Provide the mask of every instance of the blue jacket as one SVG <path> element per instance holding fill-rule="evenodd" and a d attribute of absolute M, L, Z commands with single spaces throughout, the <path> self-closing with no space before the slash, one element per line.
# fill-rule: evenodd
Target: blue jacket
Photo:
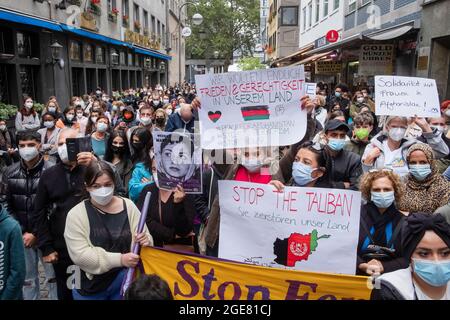
<path fill-rule="evenodd" d="M 167 132 L 173 132 L 176 130 L 181 129 L 191 133 L 194 133 L 195 118 L 194 115 L 191 120 L 187 123 L 184 122 L 178 112 L 174 113 L 175 114 L 170 115 L 166 125 L 165 130 Z"/>
<path fill-rule="evenodd" d="M 135 203 L 137 203 L 140 194 L 145 186 L 154 182 L 154 180 L 151 172 L 149 172 L 144 163 L 141 162 L 136 164 L 133 170 L 131 178 L 128 185 L 129 194 L 129 198 Z M 145 182 L 144 184 L 141 180 L 144 178 L 148 179 L 151 182 Z"/>
<path fill-rule="evenodd" d="M 14 218 L 10 217 L 5 208 L 3 208 L 0 203 L 0 300 L 22 300 L 22 287 L 25 280 L 26 273 L 24 247 L 21 228 L 19 224 Z"/>

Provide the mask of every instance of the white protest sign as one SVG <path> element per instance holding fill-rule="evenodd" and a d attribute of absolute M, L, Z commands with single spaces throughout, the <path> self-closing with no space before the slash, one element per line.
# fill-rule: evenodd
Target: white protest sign
<path fill-rule="evenodd" d="M 299 141 L 304 137 L 306 130 L 306 110 L 301 110 L 300 99 L 304 89 L 305 79 L 303 66 L 287 68 L 278 68 L 262 70 L 220 74 L 196 75 L 196 82 L 197 92 L 202 104 L 199 112 L 201 137 L 201 144 L 203 149 L 241 148 L 246 147 L 290 145 Z"/>
<path fill-rule="evenodd" d="M 316 94 L 316 90 L 317 84 L 315 83 L 305 83 L 305 88 L 304 95 L 308 95 L 311 99 L 315 98 Z"/>
<path fill-rule="evenodd" d="M 284 192 L 277 192 L 274 186 L 233 181 L 219 181 L 220 221 L 219 258 L 264 266 L 308 271 L 347 274 L 355 274 L 359 227 L 361 200 L 360 192 L 336 189 L 285 187 Z"/>
<path fill-rule="evenodd" d="M 412 77 L 390 76 L 375 76 L 375 115 L 387 115 L 408 117 L 412 117 L 416 115 L 419 117 L 440 117 L 440 106 L 436 83 L 434 79 Z"/>

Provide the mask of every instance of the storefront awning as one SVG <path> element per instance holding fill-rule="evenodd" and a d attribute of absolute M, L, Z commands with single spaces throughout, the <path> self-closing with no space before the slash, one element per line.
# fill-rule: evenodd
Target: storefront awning
<path fill-rule="evenodd" d="M 134 46 L 134 50 L 137 54 L 138 53 L 150 56 L 161 59 L 166 60 L 172 60 L 172 58 L 171 56 L 162 54 L 158 52 L 152 51 L 146 49 L 135 47 Z"/>
<path fill-rule="evenodd" d="M 8 11 L 0 10 L 0 20 L 5 20 L 11 22 L 39 27 L 51 30 L 60 32 L 62 31 L 60 25 L 56 23 L 28 16 L 23 15 Z"/>
<path fill-rule="evenodd" d="M 309 57 L 298 62 L 294 64 L 294 66 L 297 65 L 308 64 L 308 63 L 316 61 L 329 55 L 334 51 L 328 51 L 328 52 L 317 54 Z"/>
<path fill-rule="evenodd" d="M 312 44 L 309 45 L 299 50 L 292 54 L 285 57 L 282 57 L 273 61 L 271 64 L 273 65 L 279 63 L 281 64 L 285 62 L 288 62 L 289 60 L 298 56 L 300 59 L 300 56 L 309 50 L 310 50 L 315 46 Z"/>
<path fill-rule="evenodd" d="M 401 36 L 405 34 L 412 29 L 413 29 L 413 25 L 402 25 L 404 26 L 393 27 L 395 28 L 386 29 L 372 33 L 365 35 L 366 38 L 379 41 L 386 40 L 394 39 Z"/>
<path fill-rule="evenodd" d="M 346 44 L 350 44 L 349 43 L 364 39 L 361 33 L 359 33 L 352 36 L 343 39 L 343 40 L 333 43 L 314 49 L 306 53 L 310 55 L 321 53 L 327 51 L 331 51 L 339 48 Z"/>

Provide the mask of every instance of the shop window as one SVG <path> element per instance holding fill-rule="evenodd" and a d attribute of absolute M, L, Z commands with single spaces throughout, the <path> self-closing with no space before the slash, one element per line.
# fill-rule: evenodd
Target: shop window
<path fill-rule="evenodd" d="M 1 64 L 0 65 L 0 102 L 11 103 L 11 97 L 10 88 L 12 82 L 13 84 L 12 77 L 13 73 L 11 69 L 16 66 L 11 65 Z"/>
<path fill-rule="evenodd" d="M 17 46 L 18 56 L 22 58 L 30 58 L 32 55 L 32 47 L 31 38 L 29 34 L 21 32 L 17 32 Z"/>
<path fill-rule="evenodd" d="M 128 53 L 128 66 L 132 66 L 134 65 L 133 62 L 134 55 L 132 53 Z"/>
<path fill-rule="evenodd" d="M 81 59 L 81 46 L 79 42 L 75 41 L 71 41 L 70 43 L 69 52 L 70 59 L 76 61 L 80 61 Z"/>
<path fill-rule="evenodd" d="M 120 65 L 126 65 L 126 56 L 125 52 L 120 52 Z"/>
<path fill-rule="evenodd" d="M 85 45 L 84 46 L 84 62 L 89 62 L 93 63 L 94 62 L 93 55 L 93 49 L 92 45 L 87 44 Z"/>
<path fill-rule="evenodd" d="M 20 81 L 21 91 L 23 96 L 28 96 L 32 97 L 36 100 L 36 84 L 35 80 L 36 76 L 36 71 L 34 66 L 22 65 L 20 65 L 19 73 L 20 77 Z"/>
<path fill-rule="evenodd" d="M 97 47 L 95 50 L 95 61 L 99 64 L 104 64 L 105 62 L 105 49 L 102 48 L 104 47 Z"/>
<path fill-rule="evenodd" d="M 135 65 L 136 67 L 140 67 L 141 65 L 141 61 L 140 56 L 136 54 L 135 57 Z"/>
<path fill-rule="evenodd" d="M 4 28 L 0 28 L 0 53 L 10 54 L 14 54 L 14 50 L 12 33 L 11 30 Z"/>

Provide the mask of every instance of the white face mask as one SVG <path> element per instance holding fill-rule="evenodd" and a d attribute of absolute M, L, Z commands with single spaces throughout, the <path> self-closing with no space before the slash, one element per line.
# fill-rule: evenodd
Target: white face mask
<path fill-rule="evenodd" d="M 72 121 L 74 119 L 74 115 L 70 114 L 69 113 L 66 117 L 68 121 Z"/>
<path fill-rule="evenodd" d="M 363 103 L 364 101 L 364 97 L 358 97 L 357 100 L 358 103 Z"/>
<path fill-rule="evenodd" d="M 108 205 L 111 201 L 114 195 L 114 188 L 112 187 L 102 187 L 89 192 L 91 197 L 93 201 L 103 206 L 104 206 Z"/>
<path fill-rule="evenodd" d="M 24 147 L 26 148 L 21 148 L 19 149 L 19 153 L 22 159 L 28 162 L 32 160 L 38 156 L 39 152 L 36 147 Z"/>
<path fill-rule="evenodd" d="M 152 123 L 152 119 L 148 117 L 143 117 L 145 118 L 141 118 L 140 121 L 144 126 L 147 126 L 151 124 Z"/>
<path fill-rule="evenodd" d="M 27 102 L 26 104 L 25 102 L 25 106 L 27 109 L 31 109 L 33 106 L 33 102 Z"/>
<path fill-rule="evenodd" d="M 58 154 L 62 162 L 66 164 L 69 163 L 68 156 L 67 146 L 68 145 L 64 144 L 58 147 Z"/>
<path fill-rule="evenodd" d="M 82 99 L 79 103 L 79 104 L 84 110 L 85 104 L 84 99 L 83 101 Z"/>
<path fill-rule="evenodd" d="M 48 112 L 55 113 L 56 111 L 56 107 L 49 107 L 48 110 Z"/>
<path fill-rule="evenodd" d="M 45 120 L 44 125 L 47 129 L 52 129 L 55 125 L 56 124 L 52 121 L 46 121 Z"/>
<path fill-rule="evenodd" d="M 260 160 L 256 159 L 245 159 L 242 164 L 250 173 L 254 173 L 258 172 L 261 168 L 262 167 L 262 163 Z"/>
<path fill-rule="evenodd" d="M 441 135 L 445 130 L 445 126 L 435 125 L 431 125 L 430 126 L 432 129 L 436 129 Z"/>
<path fill-rule="evenodd" d="M 96 122 L 98 118 L 96 117 L 91 117 L 91 121 L 94 123 L 96 123 Z"/>
<path fill-rule="evenodd" d="M 156 106 L 158 106 L 160 104 L 160 100 L 153 100 L 153 104 Z"/>
<path fill-rule="evenodd" d="M 168 105 L 170 101 L 168 99 L 164 99 L 163 102 L 166 106 L 167 103 Z"/>
<path fill-rule="evenodd" d="M 389 136 L 392 140 L 397 141 L 397 142 L 402 140 L 404 138 L 406 131 L 406 129 L 404 128 L 391 128 L 389 131 Z"/>
<path fill-rule="evenodd" d="M 101 91 L 97 90 L 96 93 L 98 95 L 102 94 L 101 93 Z"/>
<path fill-rule="evenodd" d="M 0 125 L 0 131 L 5 131 L 6 129 L 6 125 Z"/>
<path fill-rule="evenodd" d="M 450 108 L 449 108 L 445 111 L 445 115 L 448 117 L 450 117 Z"/>

